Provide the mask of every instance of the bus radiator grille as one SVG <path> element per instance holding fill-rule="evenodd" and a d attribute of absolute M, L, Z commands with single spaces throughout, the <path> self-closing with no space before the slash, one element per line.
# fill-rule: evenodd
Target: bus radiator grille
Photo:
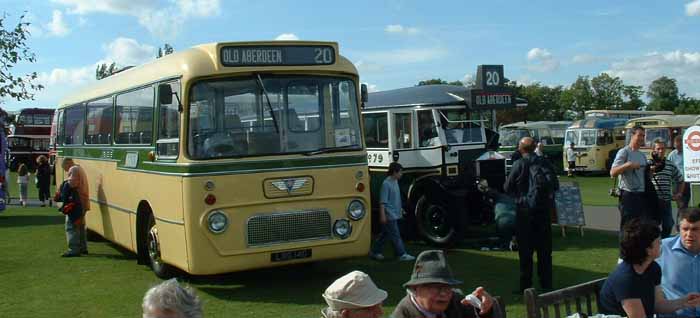
<path fill-rule="evenodd" d="M 328 239 L 331 237 L 331 219 L 330 214 L 326 211 L 321 210 L 319 211 L 306 211 L 259 215 L 251 217 L 248 221 L 247 226 L 247 232 L 248 246 L 255 246 L 277 244 L 298 241 Z"/>

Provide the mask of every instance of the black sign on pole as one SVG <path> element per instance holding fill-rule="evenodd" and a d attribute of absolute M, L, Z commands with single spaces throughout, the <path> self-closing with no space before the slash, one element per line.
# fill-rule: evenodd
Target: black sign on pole
<path fill-rule="evenodd" d="M 495 90 L 493 91 L 501 90 L 504 86 L 504 69 L 503 65 L 479 65 L 477 69 L 477 73 L 476 82 L 477 88 L 488 91 Z"/>
<path fill-rule="evenodd" d="M 505 78 L 503 65 L 479 65 L 477 69 L 476 88 L 470 89 L 469 93 L 470 97 L 469 102 L 471 107 L 475 109 L 505 109 L 515 107 L 516 102 L 513 90 L 504 85 Z"/>

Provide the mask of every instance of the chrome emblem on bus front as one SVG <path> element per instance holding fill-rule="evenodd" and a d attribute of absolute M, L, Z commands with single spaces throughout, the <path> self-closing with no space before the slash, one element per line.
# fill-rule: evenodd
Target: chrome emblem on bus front
<path fill-rule="evenodd" d="M 313 193 L 314 181 L 311 176 L 300 176 L 298 177 L 291 177 L 276 179 L 268 179 L 263 182 L 263 186 L 266 198 L 278 198 L 292 196 L 309 195 Z"/>
<path fill-rule="evenodd" d="M 281 191 L 285 191 L 289 194 L 290 194 L 294 191 L 300 188 L 305 184 L 307 180 L 305 179 L 284 179 L 284 180 L 272 182 L 272 183 L 277 189 Z"/>

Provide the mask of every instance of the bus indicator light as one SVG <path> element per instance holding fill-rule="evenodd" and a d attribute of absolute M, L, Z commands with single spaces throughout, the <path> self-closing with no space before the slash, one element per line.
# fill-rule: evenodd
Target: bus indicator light
<path fill-rule="evenodd" d="M 360 182 L 356 184 L 356 190 L 359 192 L 364 192 L 365 188 L 365 187 L 364 183 Z"/>
<path fill-rule="evenodd" d="M 212 194 L 208 194 L 205 199 L 205 203 L 208 205 L 212 205 L 216 203 L 216 197 Z"/>

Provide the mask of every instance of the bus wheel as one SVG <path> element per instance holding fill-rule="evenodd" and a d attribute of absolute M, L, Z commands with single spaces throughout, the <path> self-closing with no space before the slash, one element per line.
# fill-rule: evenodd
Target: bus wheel
<path fill-rule="evenodd" d="M 159 277 L 164 279 L 172 277 L 172 269 L 170 265 L 168 265 L 162 261 L 161 257 L 159 240 L 158 239 L 158 233 L 157 229 L 155 225 L 155 218 L 151 213 L 149 216 L 149 229 L 146 235 L 146 244 L 150 266 L 155 274 Z"/>
<path fill-rule="evenodd" d="M 457 235 L 456 222 L 454 223 L 447 207 L 430 201 L 424 194 L 417 202 L 416 207 L 416 223 L 418 231 L 421 236 L 427 243 L 440 246 L 450 245 Z"/>

